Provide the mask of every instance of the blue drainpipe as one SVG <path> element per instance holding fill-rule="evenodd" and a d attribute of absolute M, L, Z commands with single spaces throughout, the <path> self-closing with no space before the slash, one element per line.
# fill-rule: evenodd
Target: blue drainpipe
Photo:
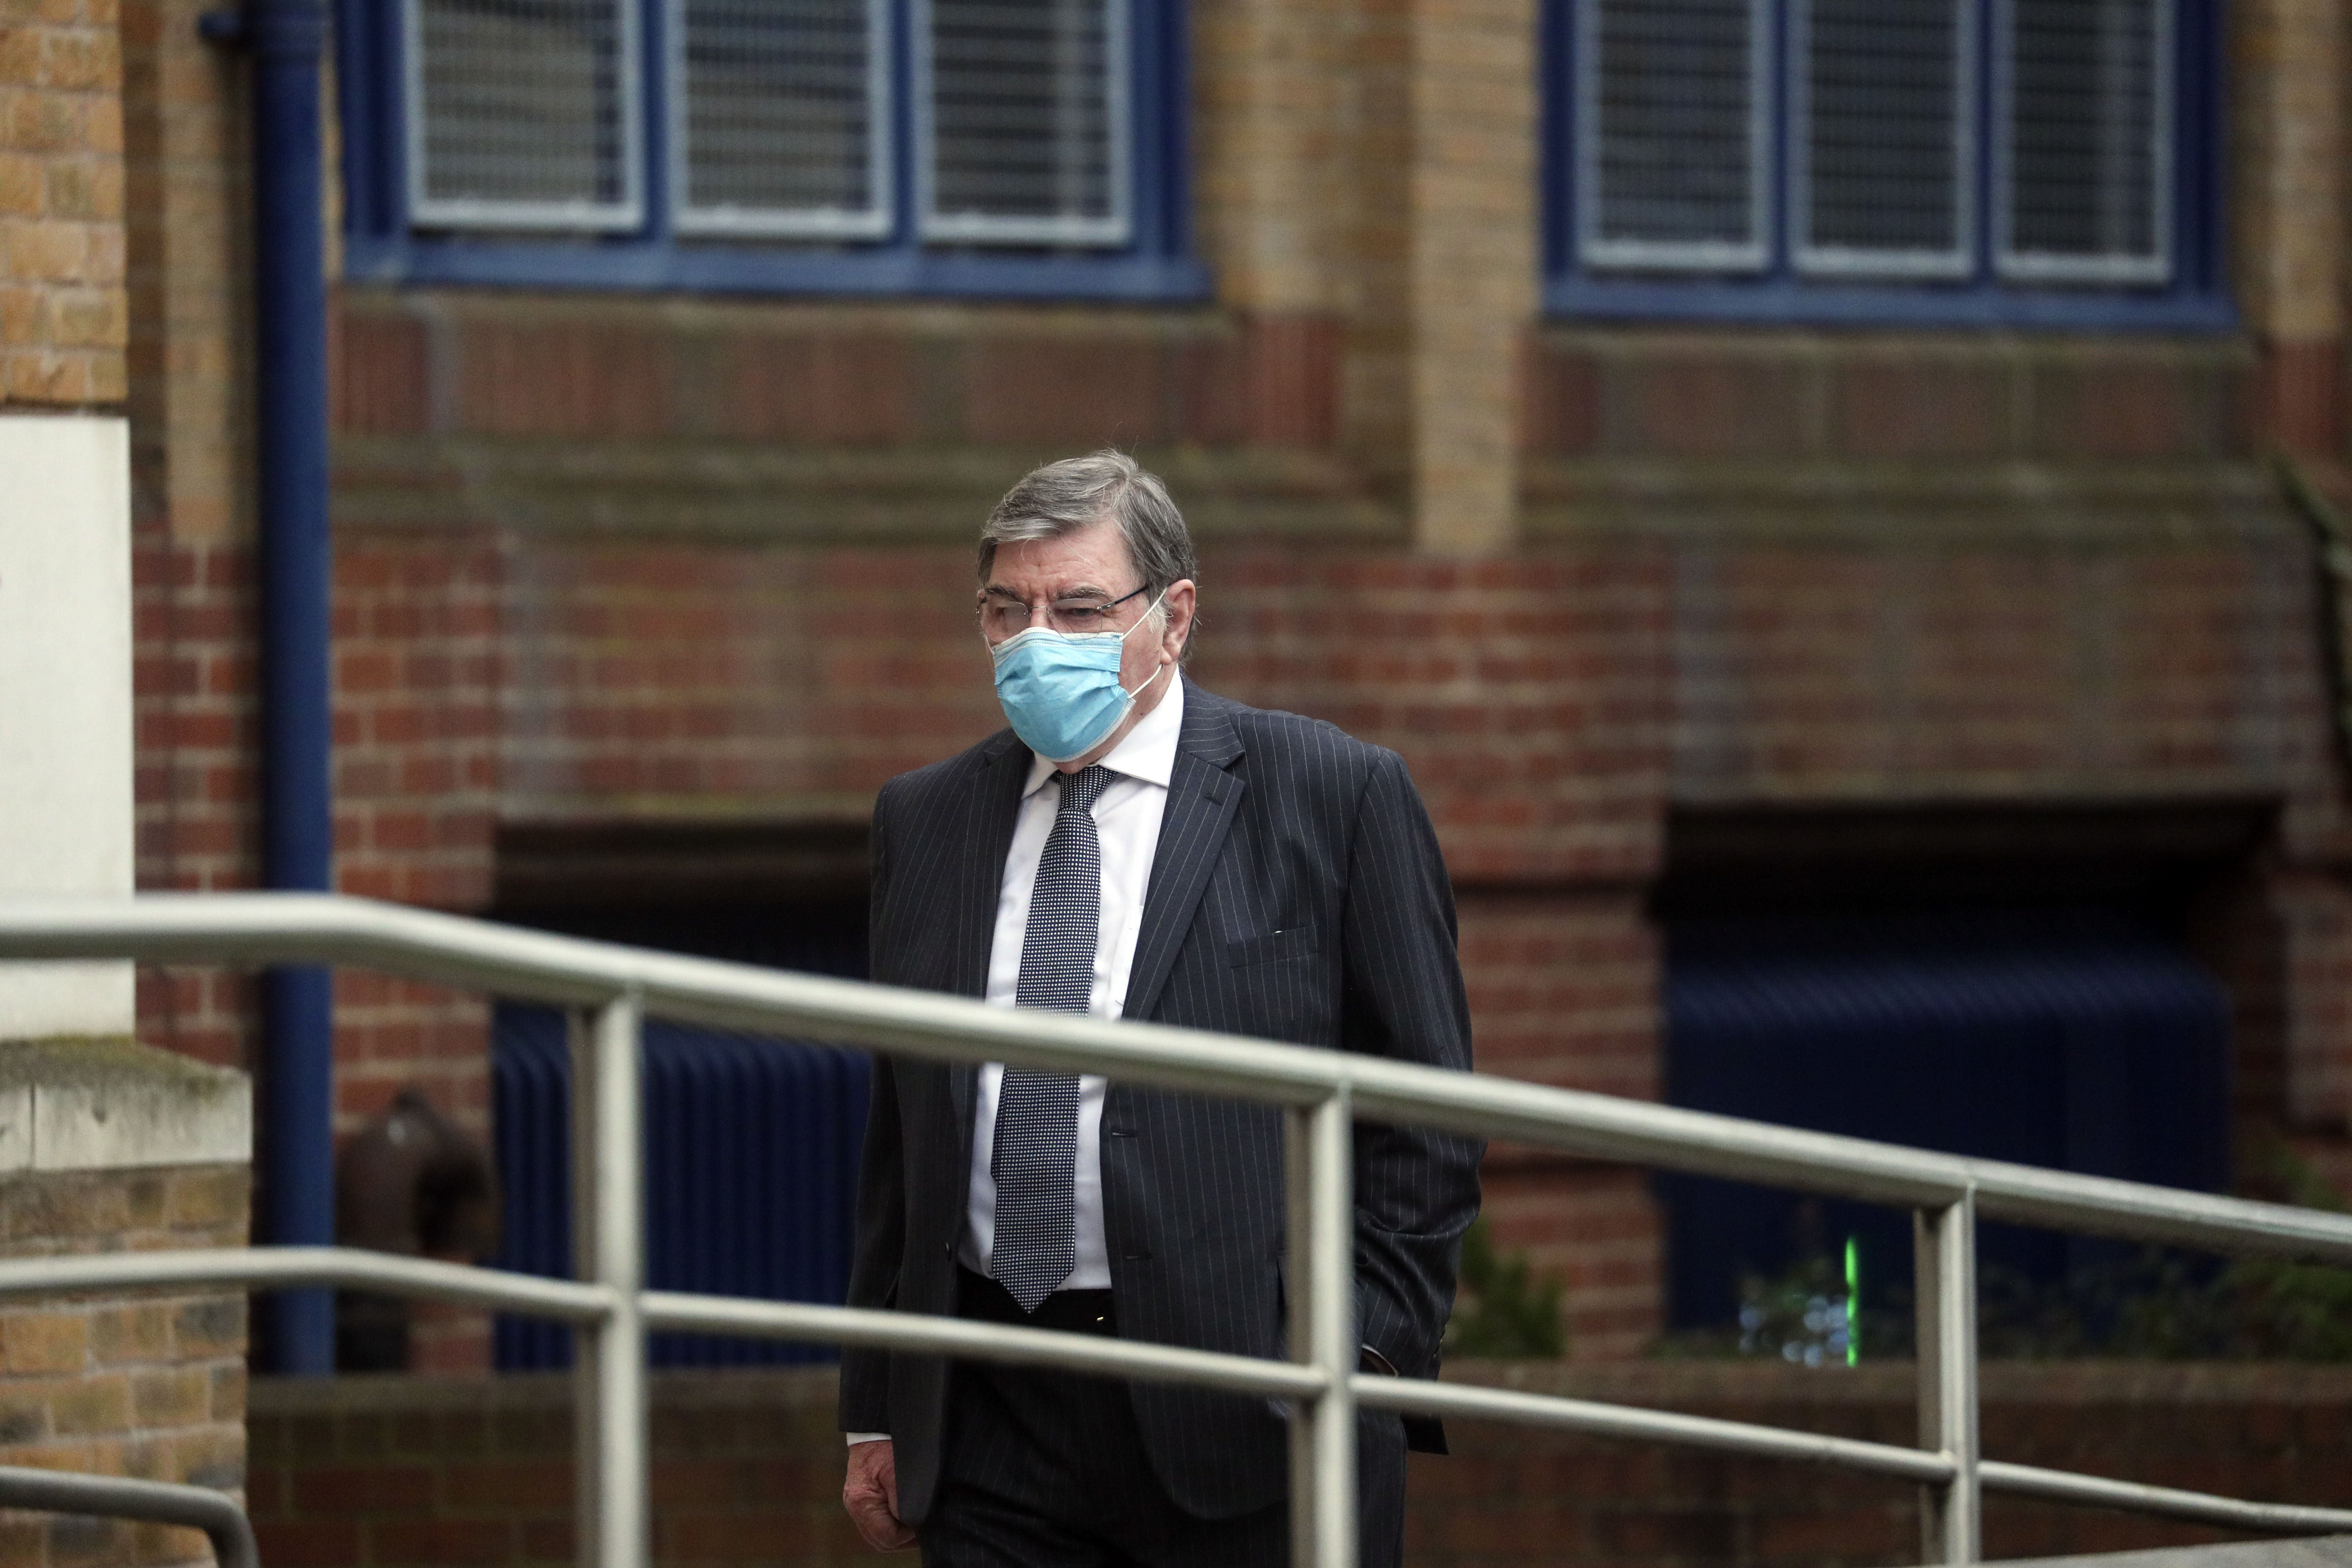
<path fill-rule="evenodd" d="M 270 889 L 321 893 L 333 888 L 330 607 L 329 455 L 320 68 L 328 21 L 324 0 L 247 0 L 241 14 L 207 16 L 200 26 L 205 37 L 248 46 L 253 90 L 265 880 Z M 324 1245 L 333 1242 L 332 997 L 331 972 L 318 967 L 277 967 L 265 975 L 261 1230 L 270 1244 Z M 310 1289 L 274 1297 L 268 1342 L 276 1372 L 316 1376 L 334 1371 L 333 1295 Z"/>

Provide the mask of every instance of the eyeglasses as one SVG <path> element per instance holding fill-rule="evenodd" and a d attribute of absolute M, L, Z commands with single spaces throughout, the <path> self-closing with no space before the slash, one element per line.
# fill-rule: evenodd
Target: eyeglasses
<path fill-rule="evenodd" d="M 1116 607 L 1149 591 L 1149 584 L 1108 601 L 1098 596 L 1054 600 L 1042 609 L 1047 623 L 1056 632 L 1072 635 L 1117 630 Z M 989 597 L 979 606 L 979 617 L 985 636 L 992 642 L 1004 640 L 1032 626 L 1039 611 L 1012 597 Z"/>

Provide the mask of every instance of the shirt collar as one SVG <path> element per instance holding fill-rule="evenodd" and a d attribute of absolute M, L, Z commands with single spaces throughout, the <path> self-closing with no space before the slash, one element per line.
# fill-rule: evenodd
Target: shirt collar
<path fill-rule="evenodd" d="M 1125 738 L 1099 763 L 1112 771 L 1164 788 L 1169 787 L 1181 733 L 1184 699 L 1184 681 L 1180 670 L 1171 672 L 1172 688 L 1151 710 L 1143 716 Z M 1041 788 L 1055 770 L 1053 763 L 1034 754 L 1024 798 Z"/>

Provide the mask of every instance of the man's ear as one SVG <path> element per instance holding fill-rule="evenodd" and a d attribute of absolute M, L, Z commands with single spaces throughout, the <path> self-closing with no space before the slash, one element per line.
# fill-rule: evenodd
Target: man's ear
<path fill-rule="evenodd" d="M 1162 641 L 1163 651 L 1179 659 L 1188 645 L 1197 605 L 1196 587 L 1191 579 L 1182 579 L 1171 585 L 1163 596 L 1163 607 L 1169 612 Z"/>

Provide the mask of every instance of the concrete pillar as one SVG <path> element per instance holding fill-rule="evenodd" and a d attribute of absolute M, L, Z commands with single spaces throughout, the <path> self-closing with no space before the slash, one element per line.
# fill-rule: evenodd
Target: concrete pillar
<path fill-rule="evenodd" d="M 131 568 L 128 428 L 121 417 L 65 415 L 0 415 L 0 898 L 55 895 L 130 895 L 133 882 Z M 128 964 L 0 964 L 0 1037 L 130 1034 L 134 1016 L 133 974 Z"/>
<path fill-rule="evenodd" d="M 0 185 L 0 899 L 63 894 L 128 895 L 133 884 L 133 803 L 129 437 L 125 418 L 128 331 L 120 22 L 112 7 L 67 5 L 10 15 L 0 56 L 0 93 L 14 137 Z M 128 965 L 0 965 L 0 1037 L 129 1034 L 134 1018 L 133 976 Z"/>

